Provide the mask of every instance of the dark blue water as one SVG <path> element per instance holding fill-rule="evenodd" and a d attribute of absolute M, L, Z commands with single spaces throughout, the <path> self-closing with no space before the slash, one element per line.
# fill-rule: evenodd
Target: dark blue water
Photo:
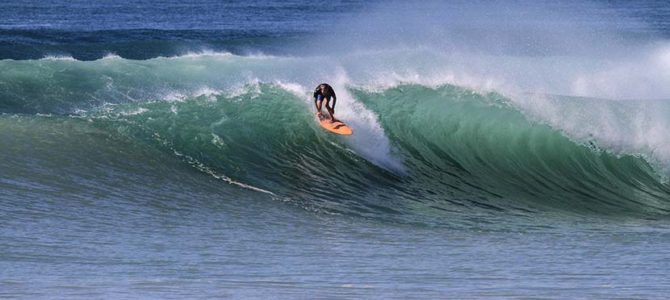
<path fill-rule="evenodd" d="M 285 1 L 279 2 L 257 1 L 195 1 L 188 4 L 178 1 L 139 1 L 129 2 L 107 1 L 39 1 L 13 2 L 0 3 L 0 57 L 15 59 L 40 58 L 46 55 L 67 55 L 80 59 L 92 60 L 113 53 L 127 58 L 144 59 L 159 56 L 169 56 L 202 49 L 242 52 L 251 51 L 282 51 L 288 42 L 321 32 L 328 23 L 361 10 L 364 3 L 345 1 Z"/>
<path fill-rule="evenodd" d="M 12 1 L 0 3 L 0 297 L 27 299 L 250 298 L 667 299 L 670 262 L 670 52 L 670 5 L 662 1 L 504 1 L 500 2 L 266 1 Z M 329 82 L 338 93 L 337 116 L 353 127 L 354 135 L 346 138 L 324 132 L 315 122 L 311 91 L 320 82 Z"/>

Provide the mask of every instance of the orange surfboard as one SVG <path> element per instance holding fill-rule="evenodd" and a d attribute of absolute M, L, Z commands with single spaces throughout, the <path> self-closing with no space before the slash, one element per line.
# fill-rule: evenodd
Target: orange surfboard
<path fill-rule="evenodd" d="M 321 126 L 325 129 L 336 134 L 343 135 L 352 135 L 353 133 L 352 129 L 344 123 L 340 121 L 332 122 L 330 118 L 323 115 L 317 113 L 317 117 Z"/>

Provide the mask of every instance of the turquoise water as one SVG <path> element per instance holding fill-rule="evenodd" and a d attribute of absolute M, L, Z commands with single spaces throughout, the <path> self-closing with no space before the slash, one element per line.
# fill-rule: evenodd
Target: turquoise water
<path fill-rule="evenodd" d="M 0 116 L 0 297 L 33 299 L 38 298 L 417 298 L 664 299 L 668 292 L 670 170 L 668 46 L 667 5 L 661 2 L 461 3 L 391 3 L 215 2 L 63 3 L 0 3 Z M 323 131 L 315 121 L 310 91 L 324 80 L 332 84 L 338 94 L 337 116 L 355 128 L 353 137 L 336 136 Z M 139 18 L 148 9 L 155 14 Z"/>

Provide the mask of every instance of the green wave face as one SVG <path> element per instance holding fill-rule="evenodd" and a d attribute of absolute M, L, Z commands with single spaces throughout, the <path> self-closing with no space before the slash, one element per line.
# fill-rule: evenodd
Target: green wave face
<path fill-rule="evenodd" d="M 103 110 L 86 116 L 97 126 L 174 154 L 201 171 L 270 193 L 276 198 L 315 211 L 414 222 L 418 213 L 429 222 L 444 223 L 453 215 L 545 212 L 558 211 L 581 214 L 667 214 L 670 194 L 667 186 L 644 159 L 634 156 L 618 156 L 572 141 L 548 126 L 530 121 L 499 94 L 481 94 L 454 86 L 431 88 L 415 85 L 405 85 L 378 92 L 356 89 L 350 90 L 354 97 L 377 115 L 384 134 L 390 140 L 394 155 L 405 168 L 400 172 L 372 162 L 374 158 L 360 152 L 355 140 L 326 133 L 316 124 L 310 103 L 276 85 L 261 84 L 247 87 L 242 92 L 197 97 L 175 102 L 161 101 L 108 106 Z"/>
<path fill-rule="evenodd" d="M 503 208 L 516 205 L 547 206 L 571 211 L 620 212 L 640 210 L 667 213 L 669 198 L 668 187 L 645 160 L 634 156 L 617 156 L 596 149 L 587 143 L 577 143 L 546 125 L 530 121 L 501 96 L 494 93 L 480 94 L 453 86 L 445 86 L 435 89 L 410 85 L 387 90 L 382 93 L 357 92 L 355 96 L 377 113 L 386 132 L 399 146 L 417 184 L 442 195 L 459 189 L 466 195 L 481 194 L 487 204 Z"/>
<path fill-rule="evenodd" d="M 293 202 L 312 210 L 360 214 L 376 214 L 375 210 L 366 207 L 366 203 L 376 201 L 366 196 L 370 189 L 384 190 L 386 181 L 397 185 L 401 182 L 398 176 L 378 167 L 359 156 L 341 138 L 325 132 L 317 124 L 311 108 L 303 100 L 280 88 L 268 85 L 252 87 L 240 95 L 203 96 L 180 102 L 159 102 L 113 106 L 108 110 L 88 116 L 96 125 L 108 130 L 116 131 L 127 137 L 157 146 L 182 158 L 202 171 L 229 178 L 244 185 L 272 193 L 279 199 Z"/>
<path fill-rule="evenodd" d="M 315 121 L 307 83 L 317 80 L 314 74 L 302 72 L 323 58 L 240 57 L 229 54 L 210 54 L 134 61 L 115 57 L 86 62 L 67 59 L 48 59 L 28 61 L 0 60 L 0 110 L 4 124 L 29 136 L 56 121 L 65 136 L 72 132 L 87 136 L 88 129 L 109 134 L 179 159 L 201 171 L 229 183 L 316 211 L 415 222 L 417 213 L 430 222 L 445 223 L 453 215 L 467 217 L 473 214 L 521 213 L 555 211 L 574 213 L 668 215 L 670 188 L 660 175 L 667 167 L 661 162 L 648 159 L 656 148 L 650 146 L 647 153 L 602 147 L 599 139 L 589 140 L 588 135 L 554 129 L 588 126 L 589 114 L 576 114 L 604 107 L 633 121 L 638 115 L 624 115 L 631 110 L 615 102 L 572 99 L 554 100 L 552 108 L 577 116 L 575 123 L 562 127 L 531 112 L 537 108 L 495 93 L 484 93 L 453 85 L 428 86 L 417 84 L 403 84 L 372 91 L 364 85 L 353 85 L 355 75 L 344 74 L 338 89 L 340 117 L 355 129 L 352 137 L 337 136 L 324 132 Z M 127 159 L 137 165 L 145 165 L 146 155 Z M 19 114 L 24 121 L 13 127 L 11 118 Z M 84 148 L 89 142 L 72 142 Z M 2 150 L 10 158 L 13 154 L 6 148 Z M 664 144 L 660 142 L 643 144 L 653 146 Z"/>

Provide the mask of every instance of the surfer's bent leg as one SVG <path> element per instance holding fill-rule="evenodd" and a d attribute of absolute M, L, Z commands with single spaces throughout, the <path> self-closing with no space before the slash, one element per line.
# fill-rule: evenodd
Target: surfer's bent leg
<path fill-rule="evenodd" d="M 333 99 L 333 104 L 331 107 L 330 103 L 331 97 L 327 97 L 326 100 L 326 107 L 328 111 L 332 122 L 338 121 L 337 120 L 334 116 L 334 109 L 335 99 Z"/>
<path fill-rule="evenodd" d="M 315 105 L 317 112 L 317 113 L 321 113 L 321 112 L 323 97 L 322 95 L 318 95 L 318 96 L 314 98 Z"/>

